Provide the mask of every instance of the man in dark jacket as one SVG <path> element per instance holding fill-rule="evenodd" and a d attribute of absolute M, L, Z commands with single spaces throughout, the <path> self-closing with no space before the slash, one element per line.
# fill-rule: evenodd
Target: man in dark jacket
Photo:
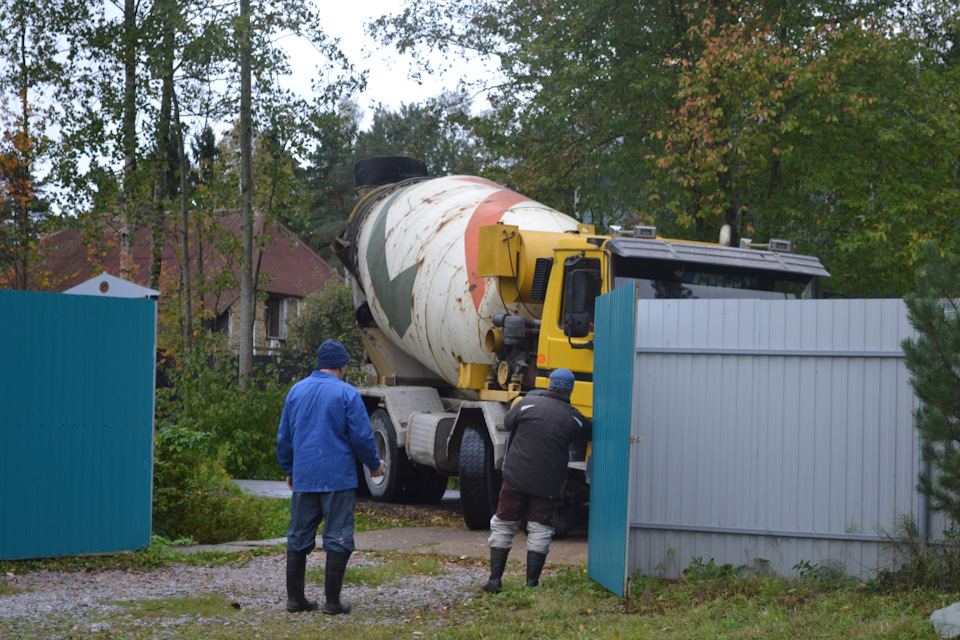
<path fill-rule="evenodd" d="M 533 391 L 508 412 L 503 423 L 512 434 L 503 467 L 503 480 L 497 512 L 491 519 L 491 532 L 488 542 L 491 552 L 491 575 L 483 590 L 493 593 L 498 593 L 514 535 L 519 531 L 521 518 L 527 519 L 527 563 L 526 586 L 537 587 L 553 534 L 552 517 L 561 493 L 568 461 L 570 444 L 577 438 L 590 439 L 592 432 L 592 422 L 570 404 L 570 395 L 574 387 L 574 375 L 567 369 L 557 369 L 550 374 L 548 391 Z"/>
<path fill-rule="evenodd" d="M 277 459 L 286 475 L 287 486 L 292 490 L 290 525 L 288 529 L 286 575 L 289 612 L 315 611 L 320 605 L 304 596 L 306 558 L 314 548 L 318 526 L 323 521 L 323 548 L 326 554 L 324 614 L 350 613 L 350 604 L 339 597 L 348 560 L 354 549 L 354 514 L 355 492 L 358 483 L 356 459 L 366 465 L 372 477 L 383 475 L 387 465 L 379 458 L 367 413 L 357 390 L 343 381 L 349 359 L 347 350 L 337 340 L 327 340 L 318 349 L 316 371 L 293 386 L 286 397 L 278 430 Z"/>

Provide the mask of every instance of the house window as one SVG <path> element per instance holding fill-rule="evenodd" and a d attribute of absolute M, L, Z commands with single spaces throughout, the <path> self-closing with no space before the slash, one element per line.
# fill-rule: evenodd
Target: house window
<path fill-rule="evenodd" d="M 230 331 L 230 310 L 228 309 L 211 321 L 211 328 L 214 333 L 225 333 L 229 335 Z"/>
<path fill-rule="evenodd" d="M 270 296 L 267 300 L 266 305 L 266 333 L 268 338 L 285 340 L 287 336 L 286 321 L 287 299 L 283 298 Z"/>

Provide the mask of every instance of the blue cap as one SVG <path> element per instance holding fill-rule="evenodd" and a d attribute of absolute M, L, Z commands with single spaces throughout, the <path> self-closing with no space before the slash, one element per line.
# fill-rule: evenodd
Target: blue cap
<path fill-rule="evenodd" d="M 319 348 L 317 354 L 317 369 L 337 369 L 346 365 L 349 361 L 349 355 L 347 351 L 339 341 L 332 339 L 327 339 Z"/>
<path fill-rule="evenodd" d="M 568 391 L 574 389 L 574 375 L 569 369 L 561 368 L 553 371 L 549 376 L 549 389 L 566 390 Z"/>

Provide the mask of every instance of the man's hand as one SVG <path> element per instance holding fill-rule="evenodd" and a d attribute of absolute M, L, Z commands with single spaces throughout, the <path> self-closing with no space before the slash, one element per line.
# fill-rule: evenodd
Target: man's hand
<path fill-rule="evenodd" d="M 381 459 L 381 464 L 376 470 L 370 471 L 370 477 L 379 477 L 384 475 L 386 471 L 387 467 L 387 463 Z"/>
<path fill-rule="evenodd" d="M 288 488 L 292 491 L 293 489 L 293 480 L 292 476 L 286 476 L 286 484 Z"/>

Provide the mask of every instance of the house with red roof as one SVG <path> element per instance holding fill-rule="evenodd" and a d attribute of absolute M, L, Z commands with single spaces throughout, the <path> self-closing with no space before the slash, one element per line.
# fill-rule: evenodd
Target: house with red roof
<path fill-rule="evenodd" d="M 279 349 L 288 337 L 288 322 L 297 312 L 299 302 L 307 295 L 321 289 L 331 280 L 342 280 L 335 270 L 281 223 L 272 220 L 264 226 L 263 218 L 258 216 L 254 228 L 254 284 L 258 293 L 254 332 L 254 350 L 256 355 L 269 355 Z M 240 314 L 240 217 L 237 212 L 216 217 L 203 233 L 192 232 L 189 242 L 191 283 L 194 316 L 203 319 L 207 327 L 228 333 L 230 344 L 236 347 Z M 30 277 L 30 288 L 39 291 L 65 292 L 104 273 L 121 276 L 121 255 L 115 232 L 105 227 L 100 237 L 92 241 L 77 229 L 64 229 L 45 238 Z M 162 267 L 159 287 L 165 296 L 180 296 L 181 266 L 180 236 L 171 224 L 162 244 Z M 149 272 L 151 261 L 151 231 L 142 227 L 135 233 L 129 281 L 140 286 L 149 286 Z"/>

